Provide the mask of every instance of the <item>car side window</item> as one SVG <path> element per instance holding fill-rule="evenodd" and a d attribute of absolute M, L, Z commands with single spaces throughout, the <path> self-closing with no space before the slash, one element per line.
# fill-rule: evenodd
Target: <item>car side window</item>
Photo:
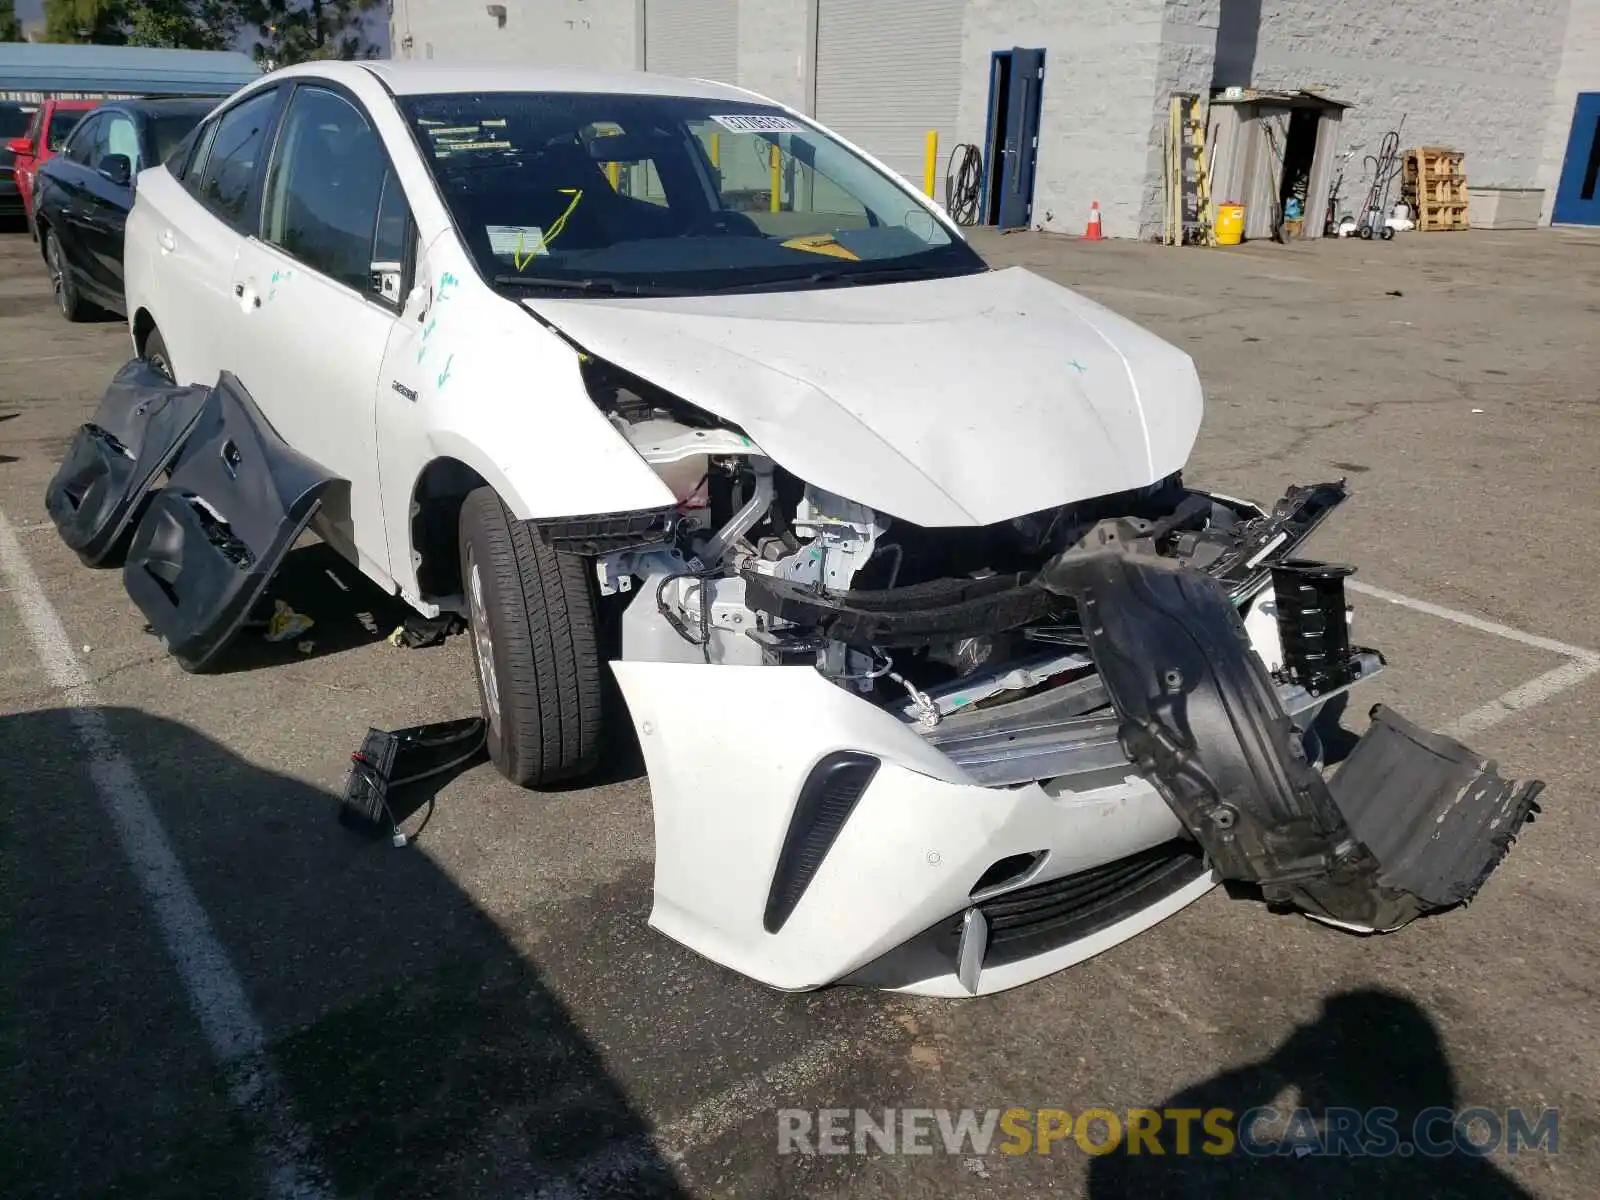
<path fill-rule="evenodd" d="M 241 230 L 251 225 L 247 212 L 258 162 L 266 144 L 266 133 L 277 99 L 275 91 L 269 90 L 254 96 L 222 114 L 217 122 L 200 175 L 197 199 L 218 217 Z"/>
<path fill-rule="evenodd" d="M 400 265 L 391 272 L 374 266 L 381 261 L 400 264 L 409 215 L 380 138 L 359 108 L 337 92 L 306 85 L 297 88 L 285 114 L 282 132 L 268 173 L 261 236 L 316 271 L 365 294 L 398 301 Z"/>
<path fill-rule="evenodd" d="M 137 174 L 141 167 L 138 133 L 132 119 L 120 113 L 109 116 L 106 137 L 106 147 L 104 155 L 122 155 L 128 158 L 133 173 Z M 98 167 L 99 162 L 98 158 L 94 165 Z"/>
<path fill-rule="evenodd" d="M 104 125 L 104 118 L 100 115 L 92 115 L 81 122 L 63 149 L 62 156 L 70 161 L 84 165 L 92 165 L 95 160 L 93 156 L 97 146 L 103 144 L 101 136 Z"/>

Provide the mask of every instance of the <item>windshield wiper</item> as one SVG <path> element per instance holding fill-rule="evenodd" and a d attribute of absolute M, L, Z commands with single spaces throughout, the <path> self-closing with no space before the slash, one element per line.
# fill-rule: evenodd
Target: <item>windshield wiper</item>
<path fill-rule="evenodd" d="M 920 266 L 887 266 L 877 268 L 855 269 L 841 268 L 816 271 L 803 276 L 785 277 L 708 289 L 720 293 L 747 291 L 782 290 L 839 284 L 853 286 L 857 285 L 949 277 L 970 273 L 966 271 L 951 271 L 942 267 Z"/>
<path fill-rule="evenodd" d="M 568 278 L 531 276 L 508 273 L 493 276 L 493 283 L 498 286 L 513 286 L 532 289 L 548 289 L 620 295 L 669 295 L 682 294 L 677 290 L 646 284 L 633 283 L 609 277 Z"/>

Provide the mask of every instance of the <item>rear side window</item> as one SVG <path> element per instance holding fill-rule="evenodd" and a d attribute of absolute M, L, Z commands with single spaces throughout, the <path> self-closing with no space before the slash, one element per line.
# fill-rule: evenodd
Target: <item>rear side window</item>
<path fill-rule="evenodd" d="M 48 130 L 48 149 L 53 153 L 59 152 L 71 134 L 87 114 L 80 110 L 56 110 L 52 116 Z"/>
<path fill-rule="evenodd" d="M 268 175 L 261 236 L 318 272 L 363 293 L 382 292 L 374 283 L 374 255 L 380 249 L 395 262 L 400 256 L 406 217 L 403 198 L 391 186 L 387 206 L 383 204 L 390 167 L 381 141 L 361 111 L 343 96 L 319 87 L 299 86 L 286 110 L 281 137 Z"/>
<path fill-rule="evenodd" d="M 258 163 L 266 143 L 266 135 L 276 102 L 276 93 L 270 90 L 254 96 L 223 114 L 217 122 L 201 172 L 197 196 L 201 203 L 226 222 L 242 229 L 252 224 L 247 215 Z"/>

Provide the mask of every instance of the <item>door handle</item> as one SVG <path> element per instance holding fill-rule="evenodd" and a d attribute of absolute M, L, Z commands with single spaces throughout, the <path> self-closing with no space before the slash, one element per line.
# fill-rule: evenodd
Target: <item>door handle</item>
<path fill-rule="evenodd" d="M 161 231 L 158 240 L 159 246 L 163 253 L 171 253 L 175 248 L 175 237 L 170 229 Z"/>

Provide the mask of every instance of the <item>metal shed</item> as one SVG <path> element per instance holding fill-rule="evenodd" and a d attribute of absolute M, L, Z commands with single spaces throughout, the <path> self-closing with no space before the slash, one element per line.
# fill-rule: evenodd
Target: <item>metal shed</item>
<path fill-rule="evenodd" d="M 46 98 L 184 95 L 225 96 L 262 74 L 260 67 L 246 54 L 240 52 L 181 50 L 134 47 L 17 43 L 0 45 L 0 98 L 38 101 Z"/>
<path fill-rule="evenodd" d="M 1245 238 L 1270 239 L 1287 186 L 1295 184 L 1287 175 L 1299 171 L 1304 182 L 1303 220 L 1299 237 L 1320 237 L 1337 154 L 1343 113 L 1350 105 L 1309 91 L 1271 92 L 1248 89 L 1229 89 L 1211 96 L 1207 130 L 1211 192 L 1214 203 L 1242 203 L 1245 207 Z M 1315 138 L 1308 147 L 1306 137 Z"/>

